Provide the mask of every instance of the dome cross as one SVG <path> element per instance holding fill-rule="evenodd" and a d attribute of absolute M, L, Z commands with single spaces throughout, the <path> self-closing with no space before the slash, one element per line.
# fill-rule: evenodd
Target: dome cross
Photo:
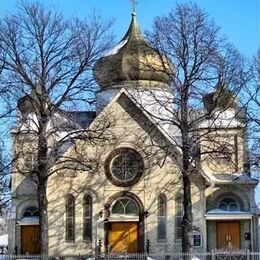
<path fill-rule="evenodd" d="M 136 10 L 137 0 L 129 0 L 131 1 L 133 6 L 132 9 L 132 14 L 136 14 Z"/>

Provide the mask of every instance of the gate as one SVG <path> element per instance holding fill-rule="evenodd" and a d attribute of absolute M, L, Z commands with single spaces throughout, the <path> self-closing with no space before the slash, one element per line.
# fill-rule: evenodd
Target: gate
<path fill-rule="evenodd" d="M 229 246 L 219 249 L 215 251 L 215 256 L 216 260 L 246 260 L 247 258 L 247 252 L 238 248 L 234 247 L 230 245 Z"/>

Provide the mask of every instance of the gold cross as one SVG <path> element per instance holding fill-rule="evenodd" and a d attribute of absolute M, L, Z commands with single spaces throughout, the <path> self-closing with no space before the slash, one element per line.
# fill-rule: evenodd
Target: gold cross
<path fill-rule="evenodd" d="M 132 4 L 133 4 L 133 8 L 132 12 L 135 13 L 136 11 L 137 0 L 131 0 Z"/>

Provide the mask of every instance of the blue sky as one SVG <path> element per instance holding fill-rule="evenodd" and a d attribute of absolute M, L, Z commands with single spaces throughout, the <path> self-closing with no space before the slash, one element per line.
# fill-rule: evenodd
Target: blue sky
<path fill-rule="evenodd" d="M 245 55 L 251 58 L 260 46 L 260 0 L 192 0 L 196 3 L 208 13 L 209 17 L 214 19 L 217 25 L 221 27 L 221 32 Z M 115 18 L 115 23 L 113 29 L 118 41 L 123 37 L 129 25 L 131 17 L 132 5 L 130 0 L 37 0 L 43 3 L 48 7 L 54 7 L 64 13 L 65 16 L 78 16 L 83 17 L 91 13 L 94 9 L 105 19 Z M 166 15 L 175 4 L 177 0 L 138 0 L 137 11 L 137 16 L 140 27 L 144 31 L 151 28 L 153 20 L 156 16 Z M 0 17 L 2 17 L 8 12 L 12 12 L 17 4 L 18 0 L 0 0 Z M 260 189 L 256 193 L 257 200 L 260 201 Z M 180 0 L 177 2 L 187 2 L 187 0 Z"/>
<path fill-rule="evenodd" d="M 210 17 L 214 19 L 217 25 L 221 26 L 221 32 L 228 37 L 229 41 L 233 43 L 242 53 L 250 57 L 255 54 L 258 47 L 260 47 L 260 0 L 193 0 L 208 13 Z M 54 7 L 63 12 L 67 16 L 76 15 L 82 17 L 87 16 L 94 8 L 104 19 L 115 18 L 114 31 L 118 39 L 119 40 L 126 31 L 129 24 L 132 5 L 130 0 L 38 0 L 47 6 Z M 173 0 L 139 0 L 137 6 L 137 14 L 139 25 L 143 31 L 151 27 L 154 17 L 167 14 L 177 1 Z M 0 0 L 0 16 L 2 16 L 8 11 L 12 12 L 16 5 L 17 0 Z M 180 0 L 177 2 L 186 2 L 188 1 Z"/>

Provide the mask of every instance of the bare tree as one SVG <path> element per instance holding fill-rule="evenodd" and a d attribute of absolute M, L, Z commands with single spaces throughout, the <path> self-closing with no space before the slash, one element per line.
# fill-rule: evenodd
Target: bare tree
<path fill-rule="evenodd" d="M 19 6 L 18 11 L 3 18 L 0 25 L 0 36 L 1 58 L 0 63 L 3 68 L 0 81 L 1 89 L 7 99 L 12 98 L 12 106 L 18 102 L 19 118 L 18 127 L 12 131 L 14 138 L 18 144 L 14 156 L 17 161 L 13 170 L 21 173 L 25 170 L 19 167 L 21 160 L 32 153 L 35 153 L 33 167 L 27 167 L 27 176 L 29 175 L 36 185 L 40 215 L 40 236 L 41 253 L 48 254 L 48 222 L 47 209 L 48 203 L 46 192 L 48 177 L 52 174 L 50 170 L 66 145 L 74 140 L 75 136 L 91 140 L 98 137 L 99 133 L 83 133 L 77 129 L 77 124 L 72 119 L 73 113 L 67 113 L 66 109 L 70 111 L 77 105 L 77 109 L 90 109 L 94 101 L 96 86 L 92 76 L 92 67 L 101 54 L 112 44 L 112 37 L 110 33 L 111 21 L 103 23 L 99 16 L 93 15 L 82 20 L 76 18 L 66 19 L 59 13 L 53 10 L 48 10 L 38 3 L 23 3 Z"/>
<path fill-rule="evenodd" d="M 252 76 L 252 80 L 248 86 L 246 90 L 246 98 L 245 98 L 247 102 L 248 116 L 250 126 L 251 142 L 251 165 L 257 170 L 259 170 L 260 164 L 260 137 L 259 133 L 260 125 L 260 120 L 259 111 L 258 113 L 260 106 L 260 51 L 259 49 L 256 55 L 253 59 L 252 67 L 251 68 Z"/>
<path fill-rule="evenodd" d="M 180 164 L 183 194 L 182 245 L 182 251 L 190 253 L 193 245 L 192 236 L 193 229 L 191 188 L 193 177 L 197 175 L 201 170 L 201 160 L 207 155 L 219 153 L 224 155 L 223 141 L 215 137 L 219 130 L 217 121 L 220 116 L 221 112 L 231 107 L 235 108 L 236 104 L 236 96 L 244 85 L 247 79 L 247 75 L 244 71 L 245 60 L 235 48 L 222 37 L 220 37 L 219 29 L 196 4 L 179 4 L 167 16 L 156 18 L 154 23 L 153 31 L 146 33 L 151 43 L 161 54 L 161 59 L 164 65 L 164 69 L 168 74 L 171 84 L 172 97 L 165 101 L 161 104 L 171 115 L 166 118 L 161 118 L 158 115 L 158 122 L 171 125 L 178 129 L 179 141 L 176 141 L 176 145 L 180 148 L 182 156 Z M 202 125 L 207 121 L 207 127 L 203 128 Z M 206 109 L 203 108 L 202 99 L 203 101 Z M 215 92 L 209 94 L 210 90 Z M 227 140 L 225 146 L 228 144 L 229 140 Z M 231 117 L 229 122 L 233 122 Z M 228 148 L 228 153 L 232 153 Z M 150 114 L 155 117 L 153 113 Z"/>

